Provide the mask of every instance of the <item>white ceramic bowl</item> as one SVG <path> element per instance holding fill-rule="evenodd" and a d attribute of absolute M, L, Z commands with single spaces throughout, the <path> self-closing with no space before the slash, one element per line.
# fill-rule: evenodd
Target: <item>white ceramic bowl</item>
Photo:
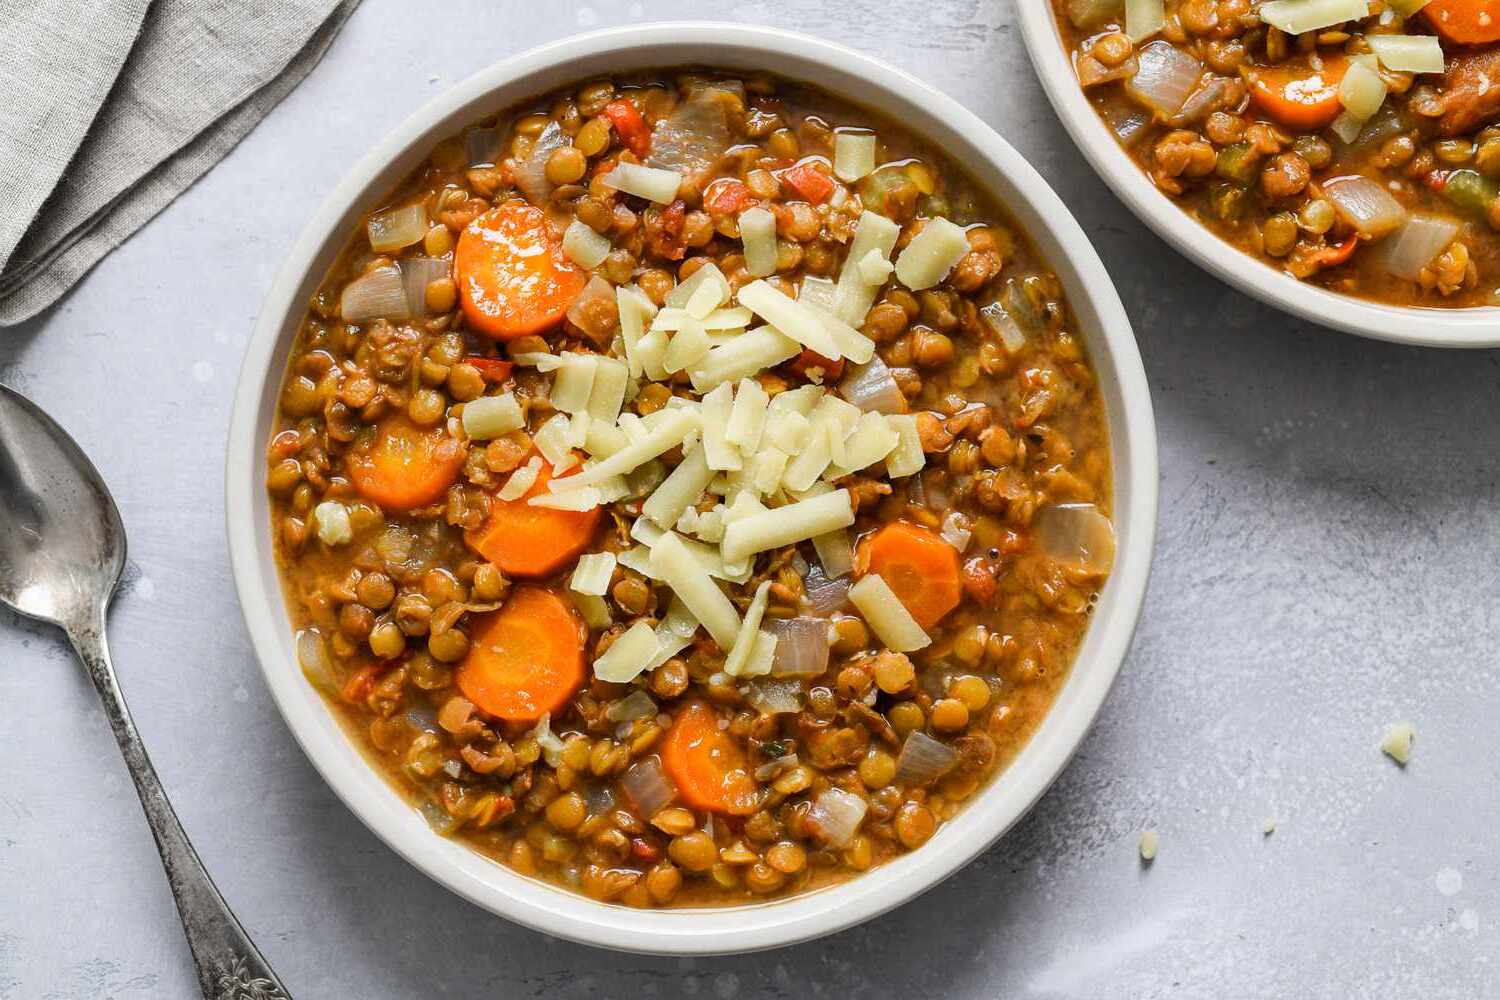
<path fill-rule="evenodd" d="M 1160 191 L 1123 149 L 1084 95 L 1062 40 L 1050 0 L 1016 0 L 1026 48 L 1052 104 L 1070 135 L 1099 175 L 1143 222 L 1187 257 L 1230 285 L 1268 304 L 1315 323 L 1362 336 L 1401 343 L 1439 347 L 1500 347 L 1500 308 L 1447 309 L 1391 306 L 1331 292 L 1297 279 L 1238 250 L 1200 224 Z"/>
<path fill-rule="evenodd" d="M 1145 592 L 1155 526 L 1157 459 L 1149 391 L 1128 319 L 1102 264 L 1064 205 L 1015 151 L 973 114 L 904 73 L 839 46 L 793 34 L 735 24 L 654 24 L 577 36 L 506 60 L 460 83 L 413 114 L 353 168 L 311 219 L 270 290 L 247 353 L 235 399 L 227 458 L 227 525 L 236 584 L 245 619 L 271 692 L 298 741 L 328 783 L 365 824 L 402 856 L 442 884 L 488 910 L 549 934 L 614 949 L 675 955 L 750 951 L 801 941 L 851 926 L 904 902 L 965 865 L 1017 821 L 1058 775 L 1090 725 L 1126 653 Z M 700 63 L 707 57 L 717 69 L 770 71 L 812 83 L 880 109 L 939 144 L 1005 203 L 1064 282 L 1101 381 L 1113 438 L 1118 557 L 1075 666 L 1050 715 L 1017 761 L 924 847 L 842 885 L 783 900 L 744 907 L 647 912 L 608 905 L 529 879 L 437 835 L 359 753 L 296 666 L 292 626 L 285 610 L 273 557 L 262 453 L 269 438 L 281 375 L 307 301 L 354 224 L 442 138 L 519 100 L 600 74 Z"/>

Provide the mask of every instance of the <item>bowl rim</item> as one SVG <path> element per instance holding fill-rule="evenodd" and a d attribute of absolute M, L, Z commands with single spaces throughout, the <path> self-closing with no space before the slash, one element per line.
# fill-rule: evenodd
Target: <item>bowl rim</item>
<path fill-rule="evenodd" d="M 976 857 L 1022 817 L 1059 774 L 1092 724 L 1127 652 L 1144 600 L 1156 528 L 1157 452 L 1149 387 L 1128 319 L 1114 286 L 1080 226 L 1035 170 L 991 128 L 954 101 L 900 70 L 839 45 L 787 31 L 720 22 L 662 22 L 590 32 L 540 46 L 487 67 L 427 102 L 369 151 L 341 180 L 306 224 L 269 289 L 247 348 L 236 389 L 225 461 L 226 523 L 234 581 L 255 655 L 282 717 L 323 779 L 367 827 L 407 861 L 453 892 L 500 916 L 557 937 L 620 951 L 670 955 L 741 953 L 811 940 L 873 918 L 932 887 Z M 295 665 L 292 633 L 271 551 L 269 510 L 263 487 L 263 454 L 287 353 L 309 295 L 356 219 L 423 155 L 432 140 L 494 110 L 594 72 L 705 63 L 729 69 L 765 69 L 842 94 L 869 94 L 869 105 L 917 116 L 916 131 L 954 155 L 954 146 L 984 158 L 976 177 L 992 173 L 996 197 L 1018 221 L 1063 281 L 1092 355 L 1109 417 L 1118 544 L 1116 560 L 1068 679 L 1048 715 L 1004 774 L 975 798 L 923 848 L 841 884 L 781 900 L 733 907 L 645 911 L 597 902 L 524 876 L 438 835 L 361 754 Z"/>
<path fill-rule="evenodd" d="M 1298 280 L 1233 247 L 1190 216 L 1148 180 L 1145 174 L 1123 149 L 1086 98 L 1067 55 L 1051 0 L 1027 0 L 1016 3 L 1025 47 L 1052 106 L 1074 142 L 1098 175 L 1139 219 L 1182 254 L 1224 282 L 1266 304 L 1313 323 L 1363 337 L 1408 345 L 1453 348 L 1480 348 L 1500 346 L 1500 307 L 1483 306 L 1460 309 L 1389 305 L 1329 291 Z"/>

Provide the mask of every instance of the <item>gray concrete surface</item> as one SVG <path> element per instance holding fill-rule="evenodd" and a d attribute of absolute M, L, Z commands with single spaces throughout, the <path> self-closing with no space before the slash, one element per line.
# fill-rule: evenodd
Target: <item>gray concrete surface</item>
<path fill-rule="evenodd" d="M 215 171 L 98 268 L 59 309 L 23 328 L 0 332 L 0 375 L 54 413 L 94 457 L 120 500 L 132 547 L 129 582 L 110 623 L 123 685 L 179 814 L 226 896 L 298 998 L 309 998 L 1182 997 L 1470 998 L 1500 993 L 1500 830 L 1497 529 L 1497 354 L 1420 351 L 1367 342 L 1292 321 L 1225 288 L 1178 257 L 1123 209 L 1075 152 L 1050 111 L 1025 59 L 1011 3 L 1041 0 L 935 0 L 901 9 L 883 2 L 596 0 L 592 5 L 365 2 L 325 63 Z M 1081 753 L 1033 815 L 958 877 L 884 918 L 822 942 L 757 956 L 697 961 L 626 957 L 552 941 L 470 907 L 407 866 L 368 833 L 316 777 L 271 705 L 236 610 L 221 525 L 221 447 L 242 346 L 275 267 L 307 216 L 352 161 L 430 94 L 495 59 L 584 28 L 691 15 L 786 26 L 848 43 L 913 71 L 967 104 L 1033 159 L 1093 235 L 1135 322 L 1161 423 L 1162 491 L 1160 547 L 1146 615 L 1121 679 Z M 0 615 L 0 999 L 190 997 L 193 987 L 187 951 L 134 795 L 86 680 L 52 632 Z M 1376 751 L 1382 724 L 1402 717 L 1418 725 L 1417 756 L 1403 772 Z M 1134 853 L 1143 827 L 1161 831 L 1161 857 L 1144 871 Z"/>

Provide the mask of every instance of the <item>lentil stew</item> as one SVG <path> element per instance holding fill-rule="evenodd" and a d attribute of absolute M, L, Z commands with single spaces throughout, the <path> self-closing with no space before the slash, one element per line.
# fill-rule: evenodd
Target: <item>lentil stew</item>
<path fill-rule="evenodd" d="M 600 899 L 638 907 L 735 904 L 804 891 L 853 876 L 921 845 L 1025 745 L 1061 688 L 1113 559 L 1109 436 L 1099 391 L 1059 283 L 1007 216 L 952 163 L 902 128 L 821 91 L 783 80 L 685 71 L 591 81 L 513 109 L 441 143 L 354 235 L 312 301 L 288 363 L 266 466 L 278 560 L 302 669 L 369 757 L 441 833 L 517 870 Z"/>
<path fill-rule="evenodd" d="M 1341 293 L 1394 305 L 1458 308 L 1500 305 L 1500 61 L 1500 0 L 1051 0 L 1080 84 L 1107 126 L 1156 187 L 1226 242 L 1298 279 Z"/>

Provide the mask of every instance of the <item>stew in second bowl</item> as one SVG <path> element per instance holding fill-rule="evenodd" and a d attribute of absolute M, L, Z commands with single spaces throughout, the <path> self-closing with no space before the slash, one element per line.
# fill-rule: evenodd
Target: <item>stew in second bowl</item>
<path fill-rule="evenodd" d="M 513 867 L 601 899 L 639 907 L 747 902 L 845 879 L 922 844 L 1022 748 L 1059 691 L 1113 557 L 1108 434 L 1098 388 L 1056 279 L 1002 212 L 950 162 L 899 127 L 816 90 L 782 81 L 686 73 L 592 81 L 539 100 L 445 142 L 359 229 L 313 301 L 289 361 L 267 468 L 278 554 L 303 669 L 390 778 L 409 793 L 435 829 Z"/>
<path fill-rule="evenodd" d="M 1500 85 L 1500 0 L 1052 0 L 1081 85 L 1116 137 L 1159 189 L 1226 241 L 1303 281 L 1392 305 L 1465 307 L 1500 304 Z"/>

